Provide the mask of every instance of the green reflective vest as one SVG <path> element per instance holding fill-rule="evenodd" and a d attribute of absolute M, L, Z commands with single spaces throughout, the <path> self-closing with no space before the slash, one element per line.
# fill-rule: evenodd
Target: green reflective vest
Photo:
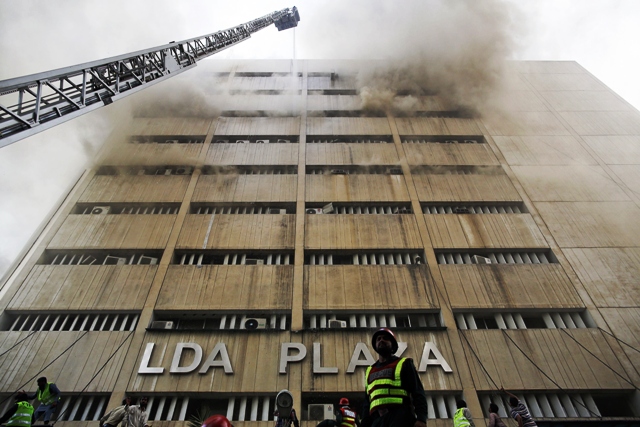
<path fill-rule="evenodd" d="M 39 402 L 43 405 L 49 405 L 58 401 L 58 396 L 56 395 L 51 394 L 50 390 L 50 386 L 52 383 L 48 382 L 44 390 L 40 390 L 38 387 L 37 394 L 37 398 Z"/>
<path fill-rule="evenodd" d="M 11 426 L 30 427 L 34 410 L 33 406 L 29 403 L 25 401 L 17 402 L 18 408 L 15 414 L 7 421 L 6 425 Z"/>
<path fill-rule="evenodd" d="M 407 399 L 409 395 L 407 391 L 402 388 L 401 377 L 401 370 L 406 358 L 402 358 L 382 367 L 376 367 L 370 366 L 367 370 L 365 375 L 366 383 L 366 390 L 369 397 L 370 405 L 370 414 L 376 410 L 385 407 L 402 405 Z"/>
<path fill-rule="evenodd" d="M 470 423 L 467 418 L 463 415 L 464 408 L 459 408 L 456 412 L 454 416 L 454 427 L 463 427 L 470 426 Z"/>

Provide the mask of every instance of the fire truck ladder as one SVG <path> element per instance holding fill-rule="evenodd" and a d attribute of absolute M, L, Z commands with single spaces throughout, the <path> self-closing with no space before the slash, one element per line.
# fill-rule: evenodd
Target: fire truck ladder
<path fill-rule="evenodd" d="M 279 31 L 297 26 L 300 19 L 297 7 L 274 12 L 238 26 L 206 35 L 145 50 L 105 59 L 26 76 L 0 81 L 0 148 L 106 105 L 196 66 L 196 62 L 247 39 L 254 33 L 275 23 Z"/>

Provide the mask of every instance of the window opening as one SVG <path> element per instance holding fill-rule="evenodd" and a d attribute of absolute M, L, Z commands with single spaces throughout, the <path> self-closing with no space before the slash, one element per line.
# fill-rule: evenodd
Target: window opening
<path fill-rule="evenodd" d="M 416 265 L 423 264 L 424 260 L 423 253 L 418 250 L 409 250 L 407 251 L 392 251 L 368 252 L 362 251 L 358 252 L 346 251 L 305 251 L 305 265 Z"/>
<path fill-rule="evenodd" d="M 293 263 L 293 251 L 278 251 L 242 252 L 206 251 L 179 251 L 175 254 L 173 264 L 202 266 L 203 265 L 289 265 Z"/>
<path fill-rule="evenodd" d="M 446 251 L 436 250 L 436 257 L 438 264 L 477 264 L 481 265 L 486 264 L 543 264 L 558 263 L 557 259 L 551 250 L 533 250 L 522 249 L 518 250 L 503 250 L 499 252 L 490 252 L 486 250 L 460 251 Z"/>
<path fill-rule="evenodd" d="M 421 204 L 422 212 L 425 214 L 515 214 L 528 213 L 528 211 L 523 203 L 485 203 L 481 202 L 477 203 L 473 202 L 472 203 L 450 204 L 439 204 L 427 203 Z"/>

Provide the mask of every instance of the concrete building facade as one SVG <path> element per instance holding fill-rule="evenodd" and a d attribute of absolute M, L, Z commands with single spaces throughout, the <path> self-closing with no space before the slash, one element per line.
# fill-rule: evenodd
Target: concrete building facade
<path fill-rule="evenodd" d="M 541 425 L 566 425 L 570 420 L 602 425 L 637 425 L 640 421 L 640 284 L 640 114 L 575 62 L 521 62 L 512 64 L 501 98 L 502 113 L 468 115 L 447 107 L 438 94 L 412 94 L 420 103 L 411 114 L 362 111 L 355 66 L 312 61 L 276 62 L 217 63 L 213 77 L 225 93 L 221 113 L 207 117 L 138 117 L 97 166 L 83 174 L 2 289 L 0 328 L 0 391 L 3 400 L 16 390 L 35 388 L 34 378 L 45 375 L 64 391 L 58 421 L 72 425 L 94 421 L 126 395 L 149 396 L 152 423 L 178 427 L 213 413 L 227 414 L 235 426 L 272 426 L 276 392 L 290 389 L 303 426 L 315 426 L 344 395 L 359 407 L 364 401 L 364 371 L 375 355 L 370 344 L 371 333 L 383 325 L 395 329 L 404 355 L 413 358 L 427 392 L 430 426 L 451 426 L 456 399 L 465 398 L 477 423 L 486 423 L 488 402 L 495 401 L 508 418 L 501 386 L 521 396 Z"/>

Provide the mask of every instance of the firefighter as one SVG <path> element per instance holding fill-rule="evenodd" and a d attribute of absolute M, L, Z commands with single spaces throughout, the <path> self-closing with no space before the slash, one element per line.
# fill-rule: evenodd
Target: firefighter
<path fill-rule="evenodd" d="M 32 422 L 36 422 L 43 413 L 44 415 L 44 424 L 48 425 L 52 415 L 55 411 L 60 397 L 60 391 L 54 383 L 48 382 L 46 377 L 41 377 L 37 379 L 38 388 L 35 394 L 27 395 L 28 400 L 32 400 L 36 397 L 40 404 L 34 413 Z"/>
<path fill-rule="evenodd" d="M 34 411 L 33 406 L 29 403 L 27 393 L 18 393 L 15 397 L 16 403 L 10 407 L 4 415 L 0 419 L 0 424 L 6 424 L 6 426 L 25 427 L 30 427 L 32 423 L 32 418 Z"/>
<path fill-rule="evenodd" d="M 361 424 L 356 412 L 349 406 L 350 404 L 348 398 L 344 397 L 340 399 L 338 408 L 336 411 L 336 424 L 340 427 L 360 427 Z"/>
<path fill-rule="evenodd" d="M 471 413 L 467 407 L 466 401 L 462 400 L 457 400 L 456 404 L 457 406 L 457 410 L 454 415 L 454 419 L 453 422 L 455 427 L 476 427 L 472 419 Z"/>
<path fill-rule="evenodd" d="M 363 422 L 364 426 L 381 427 L 426 427 L 426 422 L 428 410 L 423 386 L 412 359 L 394 356 L 398 349 L 398 343 L 395 335 L 389 328 L 381 328 L 372 335 L 372 346 L 378 354 L 378 361 L 368 368 L 365 375 L 366 391 L 369 407 L 369 414 Z"/>

